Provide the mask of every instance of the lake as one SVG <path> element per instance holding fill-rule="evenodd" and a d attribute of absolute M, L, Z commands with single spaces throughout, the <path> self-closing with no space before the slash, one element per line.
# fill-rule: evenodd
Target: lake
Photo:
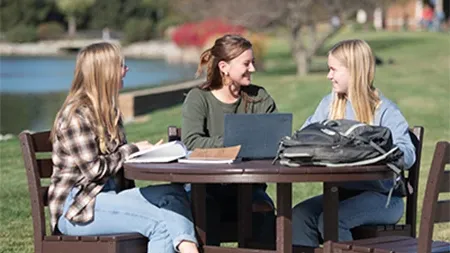
<path fill-rule="evenodd" d="M 65 98 L 70 87 L 75 66 L 75 56 L 59 57 L 2 57 L 0 59 L 0 134 L 17 134 L 26 129 L 37 131 L 49 129 L 53 122 L 55 116 Z M 164 60 L 132 59 L 126 58 L 126 64 L 130 69 L 124 81 L 124 89 L 142 89 L 160 85 L 171 84 L 187 80 L 193 79 L 196 68 L 193 64 L 168 64 Z"/>

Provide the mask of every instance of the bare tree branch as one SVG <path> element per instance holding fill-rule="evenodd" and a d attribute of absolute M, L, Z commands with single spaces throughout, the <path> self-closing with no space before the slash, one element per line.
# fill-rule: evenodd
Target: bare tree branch
<path fill-rule="evenodd" d="M 335 35 L 350 17 L 354 16 L 358 9 L 373 10 L 377 7 L 384 7 L 389 4 L 408 1 L 406 0 L 248 0 L 244 1 L 240 0 L 171 0 L 175 10 L 192 20 L 199 20 L 207 18 L 222 18 L 234 24 L 241 25 L 254 30 L 263 30 L 267 28 L 279 26 L 286 27 L 289 31 L 290 43 L 292 55 L 297 67 L 297 74 L 302 75 L 308 73 L 310 60 L 329 38 Z M 340 21 L 339 25 L 319 34 L 317 28 L 317 24 L 329 23 L 332 17 L 338 17 Z M 305 35 L 309 39 L 302 39 Z"/>

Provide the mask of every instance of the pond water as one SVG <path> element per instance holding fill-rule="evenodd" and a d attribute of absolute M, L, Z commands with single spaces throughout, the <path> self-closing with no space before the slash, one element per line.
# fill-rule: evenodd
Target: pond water
<path fill-rule="evenodd" d="M 75 56 L 59 57 L 2 57 L 0 59 L 0 134 L 17 134 L 26 129 L 38 131 L 50 128 L 56 114 L 65 98 L 70 87 L 75 66 Z M 132 59 L 126 58 L 126 64 L 130 69 L 124 81 L 124 89 L 142 89 L 160 85 L 171 84 L 186 80 L 193 79 L 196 66 L 183 64 L 168 64 L 164 60 Z"/>

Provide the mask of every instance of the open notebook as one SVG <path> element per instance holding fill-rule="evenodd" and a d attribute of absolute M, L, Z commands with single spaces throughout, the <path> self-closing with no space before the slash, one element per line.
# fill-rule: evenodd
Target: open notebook
<path fill-rule="evenodd" d="M 188 155 L 188 151 L 184 144 L 180 141 L 174 141 L 166 143 L 160 145 L 154 146 L 152 148 L 139 151 L 132 154 L 128 157 L 125 163 L 161 163 L 174 161 L 180 158 L 184 157 Z"/>
<path fill-rule="evenodd" d="M 139 151 L 131 154 L 124 163 L 164 163 L 178 160 L 181 163 L 198 163 L 221 164 L 231 163 L 235 162 L 241 146 L 237 146 L 225 148 L 218 148 L 200 149 L 198 148 L 191 152 L 189 152 L 184 144 L 180 141 L 174 141 L 166 143 L 157 146 L 153 146 L 152 148 Z"/>

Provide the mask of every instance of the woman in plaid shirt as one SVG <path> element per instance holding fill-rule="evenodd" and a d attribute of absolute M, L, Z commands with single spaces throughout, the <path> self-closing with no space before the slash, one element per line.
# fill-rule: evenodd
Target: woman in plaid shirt
<path fill-rule="evenodd" d="M 136 232 L 149 238 L 148 253 L 167 252 L 198 253 L 192 217 L 184 188 L 176 185 L 162 185 L 128 189 L 121 191 L 126 182 L 123 176 L 122 165 L 126 158 L 132 153 L 152 145 L 147 142 L 128 144 L 125 137 L 118 105 L 118 94 L 128 69 L 125 65 L 119 47 L 105 42 L 90 45 L 81 50 L 77 58 L 75 74 L 70 91 L 55 120 L 51 135 L 53 146 L 52 158 L 54 165 L 54 169 L 49 190 L 49 202 L 52 231 L 70 235 L 94 235 Z"/>

